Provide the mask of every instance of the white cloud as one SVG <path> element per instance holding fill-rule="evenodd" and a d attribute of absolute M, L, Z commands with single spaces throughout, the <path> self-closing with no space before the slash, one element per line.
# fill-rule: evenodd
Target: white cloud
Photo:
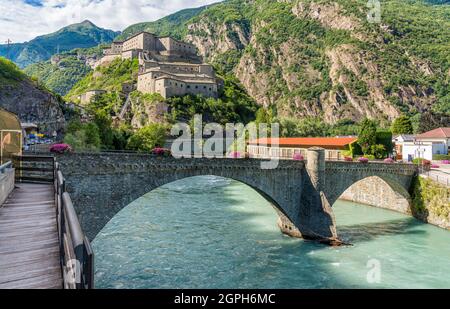
<path fill-rule="evenodd" d="M 41 6 L 33 6 L 25 3 L 21 0 L 0 0 L 0 45 L 9 39 L 16 43 L 30 40 L 37 36 L 53 32 L 65 26 L 88 19 L 100 27 L 115 30 L 121 30 L 134 23 L 153 21 L 182 9 L 196 7 L 217 2 L 219 0 L 41 0 Z"/>

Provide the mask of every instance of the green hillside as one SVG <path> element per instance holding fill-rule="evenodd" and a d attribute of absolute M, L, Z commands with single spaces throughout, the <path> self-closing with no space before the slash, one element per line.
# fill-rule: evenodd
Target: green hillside
<path fill-rule="evenodd" d="M 106 30 L 98 27 L 89 21 L 85 21 L 78 24 L 74 24 L 63 28 L 56 32 L 38 37 L 28 42 L 8 45 L 0 45 L 0 56 L 7 57 L 22 68 L 33 63 L 49 60 L 51 56 L 59 52 L 69 51 L 78 48 L 87 48 L 99 45 L 99 44 L 111 42 L 119 33 L 111 30 Z"/>
<path fill-rule="evenodd" d="M 156 21 L 152 22 L 146 22 L 133 25 L 126 28 L 116 39 L 119 40 L 123 40 L 137 33 L 144 31 L 157 34 L 161 36 L 171 36 L 178 39 L 182 39 L 186 33 L 186 23 L 192 18 L 196 16 L 211 6 L 204 6 L 202 7 L 182 10 L 174 14 L 172 14 Z"/>
<path fill-rule="evenodd" d="M 47 60 L 49 61 L 35 63 L 28 66 L 23 71 L 28 75 L 34 78 L 51 90 L 63 96 L 72 89 L 75 84 L 86 76 L 92 70 L 86 63 L 89 58 L 99 59 L 102 55 L 102 48 L 99 46 L 86 49 L 77 49 L 57 55 L 53 56 L 54 61 Z"/>
<path fill-rule="evenodd" d="M 66 95 L 67 100 L 76 101 L 78 96 L 90 90 L 97 89 L 107 90 L 113 92 L 122 90 L 122 83 L 136 83 L 139 66 L 137 59 L 131 60 L 125 60 L 117 59 L 110 64 L 111 65 L 99 67 L 89 73 L 74 86 Z"/>
<path fill-rule="evenodd" d="M 0 57 L 0 84 L 4 85 L 13 84 L 21 81 L 25 79 L 26 75 L 20 70 L 18 68 L 14 63 L 9 60 L 2 57 Z"/>

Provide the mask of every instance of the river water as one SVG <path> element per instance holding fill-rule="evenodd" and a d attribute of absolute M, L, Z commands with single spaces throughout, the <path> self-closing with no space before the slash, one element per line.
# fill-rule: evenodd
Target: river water
<path fill-rule="evenodd" d="M 340 201 L 333 205 L 340 237 L 354 245 L 346 247 L 333 248 L 281 235 L 276 223 L 278 217 L 270 204 L 258 193 L 244 184 L 223 178 L 208 176 L 187 179 L 170 184 L 153 191 L 126 207 L 106 226 L 92 244 L 96 253 L 96 288 L 103 288 L 437 288 L 450 288 L 450 232 L 420 222 L 410 217 L 386 210 Z"/>

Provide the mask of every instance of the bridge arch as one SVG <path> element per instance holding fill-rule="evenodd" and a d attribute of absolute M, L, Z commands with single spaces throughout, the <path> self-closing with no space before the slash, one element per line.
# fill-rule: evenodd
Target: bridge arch
<path fill-rule="evenodd" d="M 308 149 L 307 161 L 280 160 L 275 169 L 262 169 L 261 160 L 255 159 L 177 159 L 169 157 L 158 157 L 142 154 L 115 154 L 107 153 L 85 154 L 81 153 L 60 155 L 57 159 L 66 178 L 68 190 L 72 197 L 83 228 L 90 239 L 93 239 L 113 216 L 130 203 L 147 193 L 161 186 L 178 180 L 195 176 L 212 175 L 232 179 L 248 185 L 260 193 L 279 209 L 280 220 L 279 224 L 283 232 L 291 235 L 330 243 L 335 241 L 337 237 L 334 218 L 331 206 L 350 186 L 370 176 L 377 176 L 390 184 L 398 184 L 408 191 L 416 171 L 413 165 L 373 163 L 366 164 L 343 162 L 325 162 L 324 150 L 319 148 Z"/>
<path fill-rule="evenodd" d="M 144 155 L 80 154 L 64 155 L 60 161 L 61 167 L 67 179 L 67 188 L 74 200 L 74 204 L 84 229 L 89 238 L 93 239 L 110 220 L 121 210 L 135 200 L 157 188 L 176 181 L 196 176 L 216 176 L 234 180 L 249 186 L 259 193 L 274 206 L 285 221 L 298 225 L 298 208 L 300 203 L 305 175 L 303 162 L 286 161 L 281 163 L 277 169 L 261 169 L 261 160 L 211 159 L 180 159 L 156 157 Z"/>
<path fill-rule="evenodd" d="M 358 181 L 345 190 L 339 198 L 340 199 L 358 203 L 391 210 L 406 214 L 411 214 L 411 198 L 409 192 L 399 183 L 391 179 L 387 179 L 377 176 L 370 176 Z"/>
<path fill-rule="evenodd" d="M 382 198 L 380 188 L 384 187 L 391 190 L 399 197 L 403 197 L 408 200 L 410 197 L 408 192 L 411 186 L 413 178 L 416 173 L 416 167 L 411 165 L 401 164 L 368 163 L 366 164 L 360 163 L 336 162 L 326 162 L 325 181 L 325 193 L 331 206 L 349 189 L 353 186 L 364 188 L 370 187 L 371 191 L 376 192 L 378 198 Z"/>
<path fill-rule="evenodd" d="M 225 177 L 221 175 L 207 174 L 196 175 L 183 177 L 176 174 L 173 178 L 169 177 L 164 179 L 160 178 L 158 182 L 154 183 L 150 182 L 137 188 L 128 195 L 129 199 L 133 199 L 129 204 L 120 203 L 119 207 L 115 207 L 108 212 L 108 217 L 99 222 L 95 225 L 95 230 L 87 231 L 97 236 L 109 222 L 113 220 L 118 213 L 139 199 L 152 192 L 167 185 L 176 183 L 180 181 L 186 181 L 200 177 L 219 177 L 225 179 L 234 181 L 247 186 L 257 193 L 270 204 L 276 213 L 285 223 L 287 226 L 289 223 L 288 229 L 292 230 L 293 224 L 289 216 L 273 197 L 269 195 L 253 184 L 246 183 L 245 180 L 241 180 L 229 177 Z M 279 219 L 278 224 L 280 225 L 281 219 Z M 145 191 L 150 189 L 150 191 Z"/>

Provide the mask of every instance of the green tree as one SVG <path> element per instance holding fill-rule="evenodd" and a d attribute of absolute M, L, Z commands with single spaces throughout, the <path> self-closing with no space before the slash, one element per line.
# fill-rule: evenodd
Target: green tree
<path fill-rule="evenodd" d="M 372 120 L 366 118 L 366 119 L 363 120 L 361 124 L 361 128 L 358 139 L 358 143 L 360 146 L 364 154 L 371 154 L 371 147 L 375 145 L 376 145 L 376 141 L 377 127 L 376 123 Z"/>
<path fill-rule="evenodd" d="M 100 133 L 98 126 L 94 123 L 88 123 L 83 126 L 83 130 L 85 133 L 86 138 L 85 142 L 87 147 L 87 149 L 96 149 L 100 148 L 101 144 L 101 140 Z"/>
<path fill-rule="evenodd" d="M 377 159 L 382 159 L 386 157 L 387 156 L 387 152 L 385 146 L 381 144 L 375 144 L 377 145 L 372 145 L 370 150 L 370 154 L 374 156 Z"/>
<path fill-rule="evenodd" d="M 412 134 L 413 132 L 413 128 L 412 123 L 409 117 L 403 115 L 394 120 L 394 121 L 391 127 L 391 130 L 393 134 Z"/>
<path fill-rule="evenodd" d="M 110 115 L 105 111 L 101 110 L 94 114 L 94 122 L 98 128 L 101 144 L 104 148 L 109 149 L 113 148 L 113 131 L 111 127 L 112 123 L 112 119 Z"/>
<path fill-rule="evenodd" d="M 164 146 L 166 138 L 166 134 L 167 130 L 165 126 L 157 123 L 153 123 L 149 125 L 138 130 L 135 134 L 131 136 L 128 142 L 127 148 L 131 150 L 135 150 L 141 152 L 148 152 L 152 150 L 156 147 L 160 147 Z"/>
<path fill-rule="evenodd" d="M 71 129 L 70 133 L 67 133 L 64 139 L 64 142 L 70 145 L 74 150 L 79 151 L 97 151 L 101 146 L 99 130 L 95 123 L 87 123 L 80 126 L 75 131 L 75 124 Z"/>

